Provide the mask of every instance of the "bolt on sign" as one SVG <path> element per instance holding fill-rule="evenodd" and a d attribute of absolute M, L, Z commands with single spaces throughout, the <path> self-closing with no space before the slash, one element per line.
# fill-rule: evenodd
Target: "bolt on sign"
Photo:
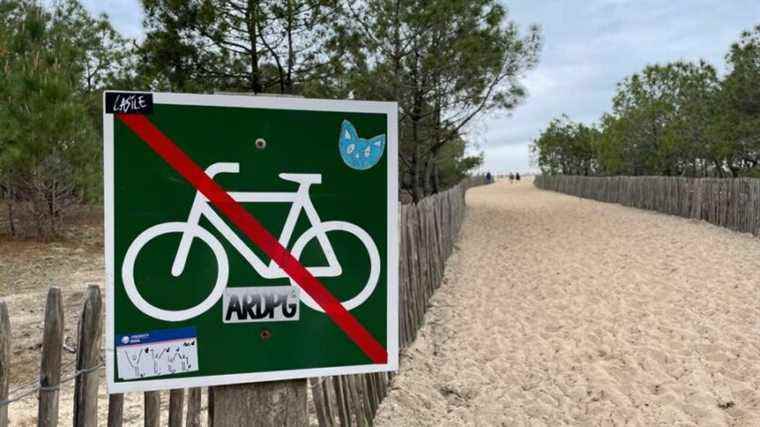
<path fill-rule="evenodd" d="M 336 101 L 293 98 L 159 93 L 107 92 L 104 97 L 104 164 L 107 301 L 106 349 L 109 393 L 140 391 L 397 370 L 398 363 L 398 247 L 397 104 L 384 102 Z"/>

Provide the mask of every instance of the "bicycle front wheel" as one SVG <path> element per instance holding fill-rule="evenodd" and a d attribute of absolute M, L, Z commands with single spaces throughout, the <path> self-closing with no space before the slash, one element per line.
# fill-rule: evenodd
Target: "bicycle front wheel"
<path fill-rule="evenodd" d="M 322 233 L 326 234 L 330 232 L 345 232 L 359 239 L 359 240 L 365 248 L 369 257 L 369 276 L 366 283 L 358 294 L 345 301 L 341 301 L 341 305 L 347 310 L 351 310 L 361 305 L 371 296 L 374 291 L 379 279 L 381 267 L 381 262 L 378 249 L 372 238 L 365 230 L 354 224 L 342 221 L 327 221 L 311 228 L 298 238 L 293 247 L 291 253 L 298 260 L 306 244 L 318 235 Z M 306 292 L 300 292 L 299 297 L 302 302 L 315 311 L 325 312 Z M 299 286 L 294 280 L 290 279 L 292 286 Z"/>

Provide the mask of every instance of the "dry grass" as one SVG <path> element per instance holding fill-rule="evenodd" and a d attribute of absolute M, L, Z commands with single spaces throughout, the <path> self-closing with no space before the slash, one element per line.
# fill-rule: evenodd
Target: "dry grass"
<path fill-rule="evenodd" d="M 59 286 L 65 289 L 74 284 L 80 285 L 84 282 L 97 283 L 102 282 L 103 263 L 103 247 L 102 208 L 87 207 L 79 209 L 72 217 L 60 238 L 50 242 L 42 242 L 31 240 L 13 240 L 7 233 L 7 222 L 4 214 L 0 222 L 0 297 L 43 291 L 52 285 Z M 5 212 L 5 206 L 0 202 L 0 212 Z"/>

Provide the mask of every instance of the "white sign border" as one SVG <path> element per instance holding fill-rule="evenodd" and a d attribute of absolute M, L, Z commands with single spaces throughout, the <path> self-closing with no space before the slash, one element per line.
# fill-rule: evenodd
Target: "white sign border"
<path fill-rule="evenodd" d="M 399 345 L 398 341 L 399 261 L 398 148 L 398 103 L 392 102 L 317 99 L 239 95 L 215 95 L 148 92 L 132 92 L 137 93 L 152 93 L 154 104 L 162 104 L 292 110 L 386 114 L 387 118 L 387 253 L 387 347 L 388 359 L 387 363 L 259 372 L 253 373 L 158 379 L 123 382 L 115 382 L 114 345 L 115 310 L 114 291 L 115 284 L 114 233 L 114 115 L 105 113 L 105 91 L 103 97 L 103 124 L 104 146 L 103 150 L 104 207 L 106 291 L 106 332 L 105 337 L 107 386 L 108 394 L 258 382 L 339 375 L 394 371 L 398 371 Z M 130 93 L 130 91 L 109 90 L 108 92 Z"/>

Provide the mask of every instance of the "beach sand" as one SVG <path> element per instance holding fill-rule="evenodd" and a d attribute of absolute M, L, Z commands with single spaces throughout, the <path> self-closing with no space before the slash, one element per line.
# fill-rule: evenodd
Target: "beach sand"
<path fill-rule="evenodd" d="M 379 426 L 430 425 L 760 425 L 760 239 L 692 220 L 538 190 L 525 180 L 516 185 L 503 181 L 467 192 L 468 213 L 454 254 L 449 260 L 443 285 L 436 292 L 416 342 L 402 354 L 400 372 L 394 379 L 389 397 L 382 403 L 376 421 Z"/>

